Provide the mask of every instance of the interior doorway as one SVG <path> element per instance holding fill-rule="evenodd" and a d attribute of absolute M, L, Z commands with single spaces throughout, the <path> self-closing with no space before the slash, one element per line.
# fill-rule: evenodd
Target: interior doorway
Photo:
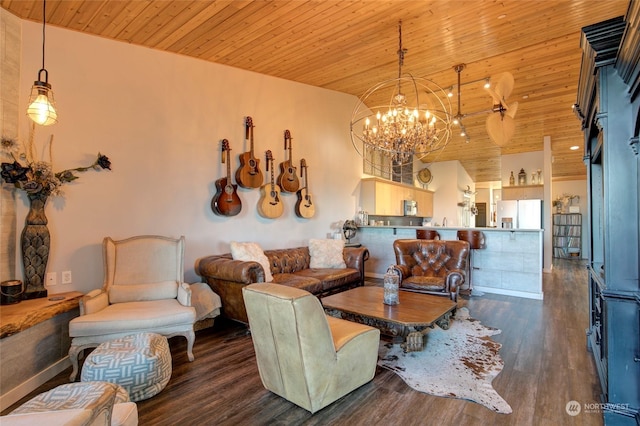
<path fill-rule="evenodd" d="M 480 203 L 476 203 L 476 205 L 478 212 L 475 219 L 475 226 L 478 227 L 487 227 L 487 204 L 486 202 L 482 202 Z"/>

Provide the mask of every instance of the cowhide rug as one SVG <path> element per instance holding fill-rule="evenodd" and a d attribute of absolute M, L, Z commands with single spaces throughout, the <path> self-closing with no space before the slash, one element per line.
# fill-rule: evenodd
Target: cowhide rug
<path fill-rule="evenodd" d="M 467 308 L 459 308 L 447 331 L 443 330 L 437 326 L 427 332 L 426 343 L 423 351 L 404 353 L 399 344 L 393 344 L 381 341 L 378 364 L 398 374 L 411 388 L 431 395 L 464 399 L 481 404 L 498 413 L 509 414 L 512 410 L 508 403 L 493 389 L 491 382 L 499 374 L 503 367 L 503 362 L 499 355 L 501 344 L 493 341 L 490 337 L 502 331 L 484 326 L 477 320 L 470 318 Z"/>

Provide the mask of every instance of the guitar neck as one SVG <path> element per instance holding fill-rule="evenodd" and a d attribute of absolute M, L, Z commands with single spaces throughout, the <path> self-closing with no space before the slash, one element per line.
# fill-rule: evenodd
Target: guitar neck
<path fill-rule="evenodd" d="M 285 148 L 288 152 L 288 162 L 291 163 L 292 161 L 292 139 L 289 130 L 286 130 L 285 133 L 284 144 L 285 142 Z"/>
<path fill-rule="evenodd" d="M 270 176 L 271 186 L 271 190 L 272 192 L 275 191 L 275 182 L 274 173 L 273 160 L 271 160 L 271 171 Z"/>
<path fill-rule="evenodd" d="M 303 184 L 303 188 L 305 191 L 305 196 L 308 192 L 308 167 L 306 163 L 306 162 L 305 158 L 301 159 L 300 170 L 301 168 L 300 174 Z"/>
<path fill-rule="evenodd" d="M 254 128 L 253 121 L 251 117 L 247 117 L 245 123 L 245 139 L 249 138 L 250 142 L 250 159 L 254 161 L 254 136 L 253 132 Z"/>
<path fill-rule="evenodd" d="M 250 129 L 250 158 L 253 159 L 254 159 L 254 139 L 253 130 L 253 126 L 251 126 Z"/>

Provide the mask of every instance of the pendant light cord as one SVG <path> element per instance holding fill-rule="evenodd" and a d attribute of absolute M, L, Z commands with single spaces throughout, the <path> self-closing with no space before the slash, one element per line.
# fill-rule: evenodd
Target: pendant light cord
<path fill-rule="evenodd" d="M 398 75 L 398 79 L 400 79 L 402 75 L 402 68 L 404 60 L 404 56 L 407 50 L 402 48 L 402 21 L 399 21 L 398 29 L 399 37 L 399 48 L 397 53 L 398 53 L 399 64 Z"/>
<path fill-rule="evenodd" d="M 460 120 L 462 118 L 461 109 L 461 77 L 462 67 L 458 67 L 460 68 L 456 70 L 457 72 L 457 108 L 458 110 L 457 115 Z"/>
<path fill-rule="evenodd" d="M 46 0 L 43 0 L 43 18 L 42 39 L 42 69 L 45 69 L 45 36 L 46 16 Z"/>

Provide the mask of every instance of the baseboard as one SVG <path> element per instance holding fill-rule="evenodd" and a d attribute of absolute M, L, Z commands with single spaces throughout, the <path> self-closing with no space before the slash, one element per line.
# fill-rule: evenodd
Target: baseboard
<path fill-rule="evenodd" d="M 71 366 L 71 362 L 67 356 L 60 360 L 16 387 L 5 393 L 0 396 L 0 411 L 3 411 L 22 398 Z"/>
<path fill-rule="evenodd" d="M 473 285 L 475 290 L 487 293 L 506 295 L 511 296 L 539 300 L 543 300 L 543 293 L 534 293 L 503 289 L 489 287 L 485 287 Z M 368 273 L 364 276 L 367 278 L 384 278 L 383 274 Z"/>
<path fill-rule="evenodd" d="M 503 295 L 512 296 L 531 299 L 543 300 L 543 293 L 534 293 L 503 289 L 498 288 L 486 287 L 478 286 L 474 285 L 474 289 L 486 293 L 499 294 Z"/>

